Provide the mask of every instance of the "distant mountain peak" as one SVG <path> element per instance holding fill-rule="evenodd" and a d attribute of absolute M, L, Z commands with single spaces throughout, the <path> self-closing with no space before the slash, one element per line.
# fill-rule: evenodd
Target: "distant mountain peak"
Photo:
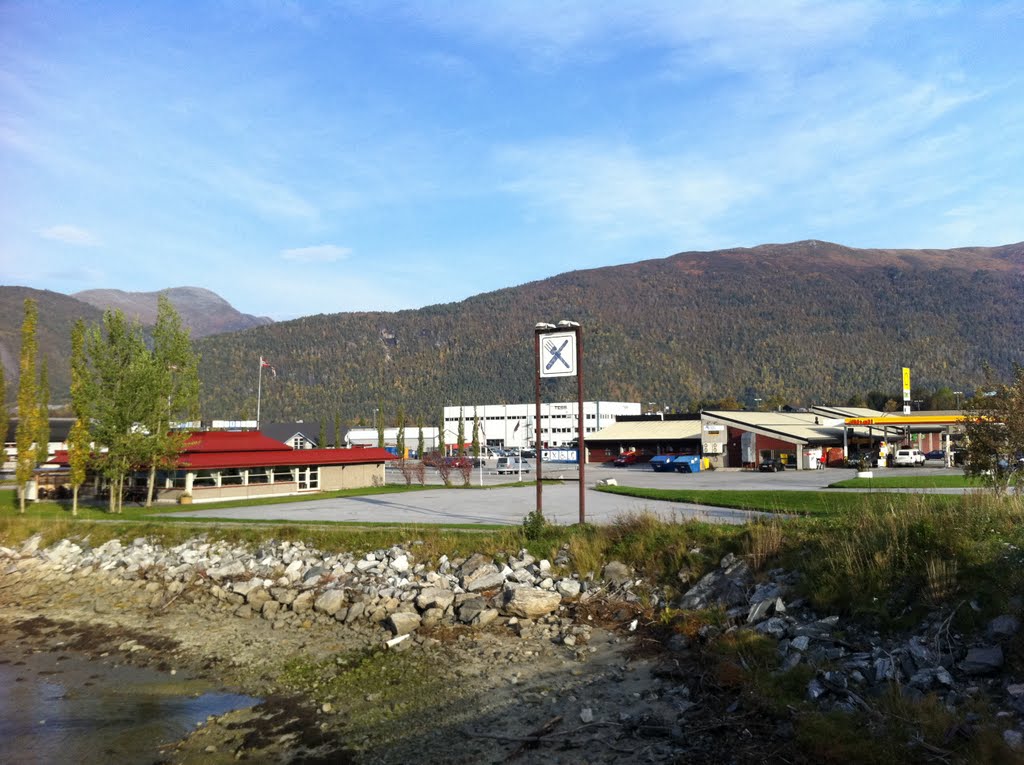
<path fill-rule="evenodd" d="M 74 293 L 71 297 L 103 310 L 121 310 L 128 318 L 137 320 L 144 325 L 152 325 L 156 319 L 158 295 L 165 294 L 181 317 L 183 325 L 191 330 L 193 338 L 247 329 L 273 323 L 269 317 L 259 317 L 239 312 L 229 303 L 214 292 L 205 288 L 193 286 L 182 286 L 151 292 L 128 292 L 117 289 L 94 289 Z"/>

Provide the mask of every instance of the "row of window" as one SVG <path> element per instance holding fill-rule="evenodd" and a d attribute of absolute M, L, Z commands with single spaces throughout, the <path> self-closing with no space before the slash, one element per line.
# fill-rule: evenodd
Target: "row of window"
<path fill-rule="evenodd" d="M 299 467 L 276 466 L 272 467 L 258 467 L 246 469 L 234 468 L 227 468 L 219 470 L 196 470 L 192 484 L 194 488 L 255 485 L 283 483 L 296 483 L 299 490 L 313 490 L 319 488 L 319 466 L 305 466 Z M 165 488 L 185 488 L 186 471 L 180 470 L 161 475 Z"/>

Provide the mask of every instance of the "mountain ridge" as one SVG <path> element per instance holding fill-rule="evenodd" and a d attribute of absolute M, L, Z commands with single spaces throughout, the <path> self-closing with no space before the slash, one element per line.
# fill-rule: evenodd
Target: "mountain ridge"
<path fill-rule="evenodd" d="M 432 421 L 444 404 L 512 403 L 533 400 L 532 334 L 535 322 L 571 319 L 583 324 L 587 399 L 625 399 L 685 410 L 715 398 L 837 402 L 870 390 L 899 391 L 899 368 L 911 366 L 915 384 L 967 389 L 981 381 L 986 364 L 1001 375 L 1024 358 L 1024 244 L 948 249 L 859 249 L 817 240 L 803 241 L 715 251 L 691 251 L 619 265 L 576 270 L 446 303 L 394 312 L 370 311 L 313 315 L 195 339 L 201 358 L 204 418 L 248 419 L 255 415 L 258 359 L 264 356 L 277 369 L 277 377 L 264 382 L 261 404 L 265 419 L 369 420 L 375 407 L 383 407 L 392 421 L 400 405 L 410 417 Z M 545 382 L 545 400 L 573 400 L 574 385 Z M 51 359 L 50 372 L 56 402 L 64 391 Z M 13 320 L 0 314 L 0 331 Z"/>
<path fill-rule="evenodd" d="M 272 323 L 270 317 L 259 317 L 239 312 L 226 300 L 214 292 L 203 287 L 183 286 L 148 292 L 128 292 L 117 289 L 95 289 L 76 292 L 71 297 L 103 310 L 110 309 L 121 310 L 129 320 L 136 320 L 147 326 L 154 324 L 156 319 L 158 296 L 164 294 L 182 317 L 183 326 L 190 330 L 194 339 L 209 335 L 240 330 Z"/>

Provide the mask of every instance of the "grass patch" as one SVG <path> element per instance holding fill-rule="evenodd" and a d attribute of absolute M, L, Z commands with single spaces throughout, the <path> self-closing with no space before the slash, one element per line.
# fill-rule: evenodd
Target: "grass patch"
<path fill-rule="evenodd" d="M 828 488 L 845 488 L 865 490 L 895 488 L 922 489 L 941 488 L 983 488 L 984 484 L 977 479 L 961 475 L 944 475 L 930 476 L 888 476 L 873 478 L 856 478 L 840 481 L 830 484 Z"/>
<path fill-rule="evenodd" d="M 770 513 L 809 516 L 838 516 L 855 510 L 863 504 L 862 495 L 822 491 L 770 491 L 664 489 L 622 486 L 602 486 L 597 490 L 646 499 L 680 502 Z M 943 496 L 938 501 L 954 504 L 957 497 Z"/>

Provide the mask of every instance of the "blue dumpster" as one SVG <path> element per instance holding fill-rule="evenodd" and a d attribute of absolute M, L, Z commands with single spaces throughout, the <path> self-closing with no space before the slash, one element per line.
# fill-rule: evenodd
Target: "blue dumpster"
<path fill-rule="evenodd" d="M 683 455 L 675 458 L 672 463 L 675 470 L 681 473 L 695 473 L 700 471 L 700 455 Z"/>
<path fill-rule="evenodd" d="M 657 472 L 667 472 L 675 469 L 673 462 L 674 457 L 671 455 L 657 455 L 652 457 L 649 463 L 652 469 Z"/>

